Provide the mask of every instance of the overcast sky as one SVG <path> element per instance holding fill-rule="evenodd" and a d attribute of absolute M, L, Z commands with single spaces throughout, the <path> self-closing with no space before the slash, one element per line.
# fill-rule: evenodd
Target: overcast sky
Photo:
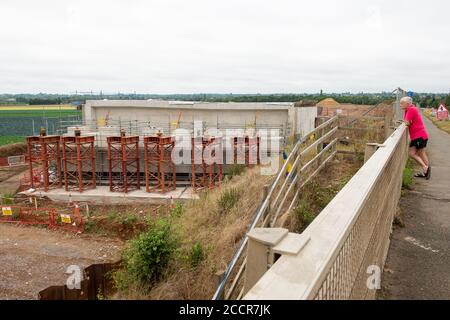
<path fill-rule="evenodd" d="M 369 92 L 388 91 L 400 86 L 408 90 L 423 92 L 448 92 L 450 88 L 450 0 L 375 0 L 371 1 L 335 0 L 302 1 L 298 0 L 151 0 L 133 1 L 104 0 L 75 1 L 53 0 L 0 0 L 0 92 L 17 93 L 31 92 L 70 93 L 76 91 L 85 91 L 157 93 L 287 93 L 318 92 L 321 88 L 326 92 Z"/>

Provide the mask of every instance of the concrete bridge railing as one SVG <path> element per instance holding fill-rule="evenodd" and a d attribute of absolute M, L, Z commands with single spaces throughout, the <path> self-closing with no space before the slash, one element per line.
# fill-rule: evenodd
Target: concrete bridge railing
<path fill-rule="evenodd" d="M 377 287 L 376 277 L 381 275 L 386 259 L 389 246 L 393 220 L 401 193 L 403 171 L 407 159 L 408 135 L 405 125 L 401 125 L 385 142 L 311 224 L 302 235 L 309 240 L 299 253 L 292 255 L 282 255 L 243 298 L 247 300 L 273 300 L 283 299 L 294 300 L 315 299 L 319 300 L 334 299 L 374 299 Z"/>
<path fill-rule="evenodd" d="M 248 229 L 250 231 L 258 227 L 263 228 L 276 226 L 281 215 L 286 212 L 290 212 L 296 203 L 301 189 L 329 163 L 335 156 L 337 152 L 336 148 L 338 143 L 336 136 L 338 129 L 338 115 L 325 122 L 297 141 L 288 157 L 271 184 L 267 189 L 264 199 L 256 211 L 252 222 Z M 245 236 L 223 275 L 220 276 L 218 286 L 213 298 L 214 300 L 223 299 L 241 299 L 255 281 L 253 274 L 250 283 L 245 275 L 248 274 L 247 267 L 247 255 L 249 238 Z M 312 159 L 304 157 L 310 153 L 314 155 Z M 288 172 L 288 164 L 293 165 Z M 325 148 L 323 143 L 328 144 Z"/>

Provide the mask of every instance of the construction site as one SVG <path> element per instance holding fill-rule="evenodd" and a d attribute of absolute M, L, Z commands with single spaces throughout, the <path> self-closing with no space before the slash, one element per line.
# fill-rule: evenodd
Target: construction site
<path fill-rule="evenodd" d="M 127 270 L 119 255 L 127 246 L 126 242 L 149 230 L 149 225 L 165 218 L 182 230 L 178 249 L 191 256 L 193 250 L 201 250 L 194 262 L 172 260 L 169 264 L 171 270 L 185 270 L 188 262 L 193 271 L 174 271 L 164 278 L 152 279 L 152 291 L 144 293 L 129 289 L 121 290 L 119 285 L 104 294 L 117 298 L 179 299 L 242 298 L 258 280 L 248 273 L 254 266 L 246 267 L 248 240 L 246 233 L 256 227 L 286 228 L 292 232 L 302 232 L 308 225 L 394 130 L 394 107 L 391 101 L 374 106 L 343 105 L 329 99 L 320 103 L 303 102 L 291 103 L 214 103 L 149 100 L 103 100 L 87 101 L 83 108 L 81 121 L 59 121 L 56 134 L 49 135 L 45 128 L 41 128 L 40 135 L 26 137 L 26 152 L 6 161 L 19 161 L 8 168 L 23 168 L 16 181 L 18 194 L 3 196 L 0 226 L 5 234 L 13 234 L 16 226 L 27 241 L 65 242 L 70 256 L 55 247 L 31 253 L 32 257 L 58 252 L 59 258 L 88 267 L 100 261 L 102 265 L 97 277 L 101 282 L 91 286 L 105 286 L 104 274 L 114 269 L 119 275 Z M 78 290 L 69 290 L 63 284 L 64 274 L 60 262 L 46 266 L 55 271 L 48 281 L 38 278 L 35 289 L 16 292 L 10 288 L 0 287 L 0 294 L 8 298 L 31 298 L 50 299 L 67 297 L 85 299 Z M 59 234 L 64 234 L 64 241 L 56 240 Z M 61 285 L 57 289 L 47 290 L 51 285 Z M 2 184 L 10 184 L 9 175 Z M 83 253 L 78 241 L 85 244 Z M 16 258 L 13 253 L 10 258 L 13 264 Z M 18 274 L 8 278 L 22 279 Z M 268 171 L 276 162 L 275 171 Z M 176 161 L 177 156 L 188 161 Z M 11 254 L 16 249 L 11 242 Z M 320 193 L 326 200 L 317 198 Z M 35 233 L 32 228 L 41 227 Z M 88 299 L 98 298 L 91 294 Z"/>
<path fill-rule="evenodd" d="M 260 163 L 259 150 L 261 144 L 279 144 L 282 151 L 290 140 L 304 135 L 314 128 L 317 115 L 317 106 L 297 106 L 293 103 L 281 104 L 248 103 L 224 104 L 155 101 L 103 101 L 88 101 L 83 109 L 83 118 L 81 122 L 61 122 L 58 131 L 62 134 L 49 136 L 43 130 L 40 135 L 27 138 L 28 158 L 30 162 L 30 171 L 24 178 L 23 187 L 29 184 L 32 190 L 36 190 L 55 200 L 67 199 L 69 195 L 78 200 L 99 200 L 113 203 L 119 196 L 121 202 L 125 198 L 134 201 L 153 199 L 155 203 L 160 199 L 191 199 L 199 191 L 206 188 L 211 189 L 220 185 L 224 177 L 234 165 L 256 165 Z M 175 165 L 170 159 L 176 148 L 177 137 L 190 155 L 190 161 Z M 211 150 L 221 150 L 216 161 L 206 161 L 205 156 Z M 272 135 L 261 142 L 260 131 L 268 132 Z"/>

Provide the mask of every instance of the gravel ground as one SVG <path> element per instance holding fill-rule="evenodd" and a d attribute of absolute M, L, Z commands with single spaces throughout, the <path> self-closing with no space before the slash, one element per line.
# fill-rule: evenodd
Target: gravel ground
<path fill-rule="evenodd" d="M 85 267 L 94 264 L 114 262 L 120 259 L 120 251 L 123 246 L 123 242 L 117 239 L 110 239 L 98 236 L 69 234 L 35 227 L 26 227 L 4 224 L 0 224 L 0 264 L 1 268 L 0 277 L 0 299 L 36 299 L 40 291 L 54 285 L 64 285 L 68 276 L 65 272 L 69 266 L 74 265 Z"/>

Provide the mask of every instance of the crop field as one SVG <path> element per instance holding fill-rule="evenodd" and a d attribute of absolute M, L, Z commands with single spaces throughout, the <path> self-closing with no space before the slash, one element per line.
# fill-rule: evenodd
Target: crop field
<path fill-rule="evenodd" d="M 0 136 L 0 146 L 5 145 L 21 142 L 24 142 L 25 140 L 25 138 L 21 136 Z"/>
<path fill-rule="evenodd" d="M 76 107 L 68 105 L 42 105 L 40 106 L 0 106 L 0 143 L 5 145 L 9 141 L 15 142 L 20 141 L 21 137 L 38 134 L 40 127 L 46 127 L 48 134 L 55 134 L 61 121 L 74 120 L 81 120 L 81 111 L 77 110 Z"/>
<path fill-rule="evenodd" d="M 17 111 L 36 110 L 76 110 L 76 107 L 71 105 L 25 105 L 21 106 L 19 105 L 16 105 L 12 106 L 0 106 L 0 110 L 3 111 Z"/>
<path fill-rule="evenodd" d="M 77 110 L 76 107 L 69 105 L 37 105 L 35 106 L 0 106 L 0 119 L 6 118 L 29 117 L 52 117 L 80 115 L 81 111 Z"/>

